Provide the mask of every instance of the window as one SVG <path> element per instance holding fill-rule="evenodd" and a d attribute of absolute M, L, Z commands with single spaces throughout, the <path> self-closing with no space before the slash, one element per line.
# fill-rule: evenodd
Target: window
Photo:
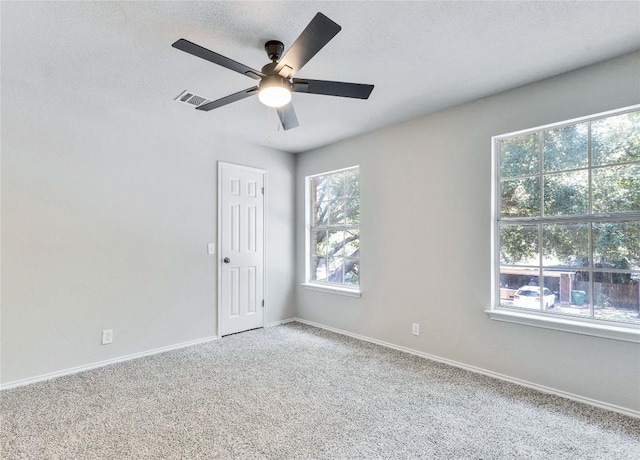
<path fill-rule="evenodd" d="M 495 291 L 494 311 L 517 312 L 562 320 L 581 320 L 587 323 L 637 329 L 640 321 L 640 106 L 522 132 L 494 137 L 495 193 L 494 247 Z"/>
<path fill-rule="evenodd" d="M 344 293 L 359 294 L 360 270 L 360 240 L 359 223 L 360 219 L 359 180 L 359 167 L 350 168 L 307 177 L 307 213 L 308 217 L 307 234 L 307 273 L 305 286 L 313 288 L 322 288 Z"/>

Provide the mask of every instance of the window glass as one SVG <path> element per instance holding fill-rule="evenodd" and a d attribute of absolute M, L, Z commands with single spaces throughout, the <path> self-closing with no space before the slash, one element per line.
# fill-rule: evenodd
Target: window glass
<path fill-rule="evenodd" d="M 588 123 L 579 123 L 581 124 L 570 125 L 544 131 L 544 143 L 543 147 L 544 161 L 544 171 L 557 171 L 571 169 L 583 168 L 588 166 Z"/>
<path fill-rule="evenodd" d="M 557 216 L 577 214 L 586 214 L 588 211 L 588 172 L 584 170 L 549 175 L 545 175 L 544 180 L 544 215 Z"/>
<path fill-rule="evenodd" d="M 539 169 L 539 151 L 538 134 L 531 134 L 504 139 L 499 142 L 500 150 L 500 168 L 502 177 L 511 177 L 528 175 L 537 173 Z"/>
<path fill-rule="evenodd" d="M 539 177 L 508 180 L 501 182 L 501 213 L 503 217 L 525 217 L 536 216 L 540 214 L 540 196 Z"/>
<path fill-rule="evenodd" d="M 505 225 L 500 228 L 500 262 L 504 264 L 515 265 L 536 265 L 539 263 L 538 236 L 538 224 L 532 225 Z"/>
<path fill-rule="evenodd" d="M 543 242 L 542 246 L 543 254 L 543 265 L 546 267 L 559 269 L 564 268 L 576 269 L 575 268 L 588 266 L 589 254 L 589 226 L 585 223 L 548 223 L 542 225 L 543 233 Z"/>
<path fill-rule="evenodd" d="M 598 213 L 640 211 L 640 162 L 637 164 L 631 164 L 598 168 L 594 168 L 593 173 L 593 212 Z"/>
<path fill-rule="evenodd" d="M 513 135 L 498 136 L 495 140 L 497 207 L 495 242 L 497 308 L 525 309 L 533 313 L 584 318 L 590 321 L 603 321 L 639 325 L 640 321 L 640 112 L 637 108 L 603 116 L 596 116 L 573 123 L 565 123 Z"/>
<path fill-rule="evenodd" d="M 640 221 L 622 221 L 620 222 L 597 222 L 593 224 L 593 253 L 595 268 L 602 268 L 628 270 L 640 270 Z"/>
<path fill-rule="evenodd" d="M 626 273 L 611 273 L 594 271 L 593 276 L 593 294 L 594 316 L 598 319 L 613 321 L 636 322 L 637 318 L 635 314 L 637 303 L 638 288 L 637 283 L 632 282 L 630 274 Z"/>
<path fill-rule="evenodd" d="M 640 111 L 635 111 L 609 117 L 594 121 L 591 126 L 593 165 L 599 165 L 633 161 L 640 161 Z"/>
<path fill-rule="evenodd" d="M 312 213 L 309 231 L 308 282 L 338 285 L 358 288 L 360 278 L 360 240 L 359 223 L 360 219 L 359 180 L 359 168 L 354 168 L 308 177 L 308 183 L 310 200 L 308 207 Z"/>

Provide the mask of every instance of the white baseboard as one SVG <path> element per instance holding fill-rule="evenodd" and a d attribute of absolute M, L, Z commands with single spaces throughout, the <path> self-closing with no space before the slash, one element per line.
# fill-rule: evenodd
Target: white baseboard
<path fill-rule="evenodd" d="M 203 338 L 172 345 L 114 358 L 94 363 L 53 372 L 10 382 L 0 385 L 0 391 L 18 387 L 34 383 L 48 380 L 89 370 L 117 363 L 155 354 L 162 353 L 203 343 L 212 341 L 218 339 L 217 335 Z"/>
<path fill-rule="evenodd" d="M 480 374 L 533 389 L 544 393 L 551 394 L 582 403 L 604 409 L 619 413 L 636 418 L 640 418 L 640 411 L 627 408 L 596 400 L 560 390 L 509 376 L 433 355 L 416 350 L 400 346 L 365 336 L 353 333 L 299 318 L 296 318 L 295 321 L 308 325 L 386 347 L 459 368 Z"/>
<path fill-rule="evenodd" d="M 296 321 L 297 320 L 294 316 L 294 318 L 290 318 L 278 321 L 272 322 L 266 324 L 266 327 L 272 327 Z"/>

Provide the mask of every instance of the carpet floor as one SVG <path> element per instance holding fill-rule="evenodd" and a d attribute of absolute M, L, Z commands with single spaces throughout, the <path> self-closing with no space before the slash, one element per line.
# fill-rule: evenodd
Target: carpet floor
<path fill-rule="evenodd" d="M 107 366 L 89 371 L 1 392 L 0 459 L 446 459 L 640 459 L 640 419 L 627 417 L 361 341 L 297 323 L 251 331 L 204 344 Z"/>

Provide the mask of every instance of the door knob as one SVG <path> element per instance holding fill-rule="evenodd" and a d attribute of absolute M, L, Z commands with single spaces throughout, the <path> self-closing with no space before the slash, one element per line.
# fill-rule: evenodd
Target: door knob
<path fill-rule="evenodd" d="M 230 263 L 230 259 L 227 257 L 226 256 L 223 260 L 223 262 L 227 264 Z"/>

